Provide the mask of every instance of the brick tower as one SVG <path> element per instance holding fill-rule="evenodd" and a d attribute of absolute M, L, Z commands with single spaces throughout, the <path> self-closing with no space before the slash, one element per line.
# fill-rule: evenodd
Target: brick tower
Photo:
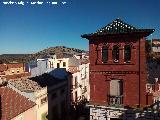
<path fill-rule="evenodd" d="M 98 30 L 94 33 L 81 35 L 81 37 L 89 40 L 89 45 L 90 67 L 90 104 L 107 105 L 126 105 L 133 106 L 137 105 L 144 106 L 147 104 L 146 97 L 146 79 L 147 77 L 146 64 L 145 41 L 147 36 L 154 32 L 154 29 L 138 29 L 124 22 L 120 19 L 116 19 L 111 23 L 104 27 Z"/>

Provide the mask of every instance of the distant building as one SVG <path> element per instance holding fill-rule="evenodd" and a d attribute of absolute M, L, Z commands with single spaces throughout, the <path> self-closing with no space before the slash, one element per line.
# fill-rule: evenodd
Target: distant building
<path fill-rule="evenodd" d="M 0 64 L 0 76 L 2 76 L 6 78 L 8 79 L 6 80 L 13 79 L 23 77 L 30 76 L 30 73 L 25 71 L 25 64 L 21 63 L 12 63 L 8 64 Z"/>
<path fill-rule="evenodd" d="M 89 77 L 89 61 L 82 62 L 84 61 L 81 59 L 79 59 L 73 58 L 76 59 L 73 63 L 72 61 L 72 65 L 70 64 L 72 66 L 68 66 L 69 69 L 68 70 L 72 75 L 71 84 L 71 88 L 72 104 L 75 105 L 76 105 L 82 102 L 83 101 L 89 101 L 90 97 L 90 92 Z"/>
<path fill-rule="evenodd" d="M 152 29 L 138 29 L 126 23 L 119 19 L 116 19 L 111 23 L 104 27 L 98 30 L 94 33 L 81 35 L 83 36 L 81 37 L 89 40 L 89 47 L 90 69 L 89 73 L 90 79 L 90 104 L 94 109 L 90 109 L 90 120 L 98 119 L 106 119 L 103 113 L 107 114 L 107 120 L 114 119 L 122 119 L 123 110 L 123 106 L 135 106 L 137 105 L 143 107 L 148 104 L 146 99 L 147 93 L 146 94 L 147 73 L 146 68 L 147 68 L 145 52 L 145 38 L 149 35 L 155 31 Z M 122 109 L 116 112 L 116 110 L 117 105 Z M 110 105 L 112 108 L 110 109 Z"/>
<path fill-rule="evenodd" d="M 148 95 L 149 93 L 148 100 L 151 105 L 152 104 L 158 101 L 160 97 L 159 95 L 160 95 L 159 93 L 160 89 L 160 61 L 152 58 L 153 59 L 148 59 L 147 62 L 147 83 L 146 88 Z"/>
<path fill-rule="evenodd" d="M 63 69 L 71 73 L 72 74 L 72 78 L 70 82 L 71 84 L 71 95 L 72 103 L 75 105 L 85 100 L 88 101 L 89 101 L 90 95 L 89 90 L 90 92 L 89 81 L 89 61 L 88 59 L 89 57 L 87 53 L 80 53 L 82 54 L 77 54 L 72 57 L 59 58 L 59 56 L 57 59 L 56 55 L 47 57 L 43 59 L 37 59 L 36 61 L 32 61 L 29 63 L 31 75 L 33 77 L 41 75 L 45 73 L 53 73 L 53 72 L 58 70 L 59 69 Z M 57 72 L 54 74 L 56 77 L 60 77 L 63 75 Z"/>
<path fill-rule="evenodd" d="M 52 71 L 55 67 L 54 65 L 55 65 L 56 56 L 54 55 L 50 56 L 45 57 L 47 58 L 42 59 L 38 59 L 30 61 L 27 66 L 29 72 L 31 72 L 31 76 L 33 77 L 41 75 L 48 72 Z"/>
<path fill-rule="evenodd" d="M 0 98 L 1 102 L 0 100 L 1 105 L 0 107 L 1 107 L 0 111 L 1 115 L 0 113 L 0 119 L 3 120 L 37 120 L 36 109 L 36 104 L 30 100 L 29 100 L 25 97 L 21 95 L 12 89 L 5 86 L 1 87 L 0 88 Z"/>
<path fill-rule="evenodd" d="M 87 53 L 78 53 L 80 54 L 75 54 L 74 57 L 76 57 L 78 59 L 88 59 L 89 58 L 89 54 Z"/>

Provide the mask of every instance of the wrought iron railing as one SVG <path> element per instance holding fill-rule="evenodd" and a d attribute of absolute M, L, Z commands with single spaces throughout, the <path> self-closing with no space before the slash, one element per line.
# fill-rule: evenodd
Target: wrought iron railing
<path fill-rule="evenodd" d="M 108 104 L 111 105 L 123 105 L 123 95 L 107 95 Z"/>

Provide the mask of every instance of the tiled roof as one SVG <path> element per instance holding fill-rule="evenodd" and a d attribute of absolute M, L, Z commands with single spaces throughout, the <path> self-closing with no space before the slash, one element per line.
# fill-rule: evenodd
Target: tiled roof
<path fill-rule="evenodd" d="M 89 59 L 80 59 L 79 61 L 81 65 L 84 64 L 85 64 L 89 63 Z"/>
<path fill-rule="evenodd" d="M 80 72 L 80 69 L 79 71 L 77 67 L 69 67 L 68 72 L 73 73 L 71 74 L 75 73 Z"/>
<path fill-rule="evenodd" d="M 13 63 L 11 64 L 7 64 L 7 67 L 10 68 L 17 68 L 24 67 L 23 63 Z"/>
<path fill-rule="evenodd" d="M 153 92 L 153 96 L 156 97 L 160 97 L 160 91 L 155 91 L 157 92 Z"/>
<path fill-rule="evenodd" d="M 21 78 L 24 77 L 30 77 L 31 75 L 31 73 L 29 72 L 25 72 L 23 73 L 19 73 L 11 75 L 6 75 L 6 79 L 8 80 Z"/>
<path fill-rule="evenodd" d="M 6 71 L 7 69 L 7 65 L 5 64 L 0 64 L 0 72 Z"/>
<path fill-rule="evenodd" d="M 147 33 L 147 35 L 148 35 L 154 32 L 154 29 L 138 29 L 135 27 L 131 25 L 130 25 L 118 18 L 119 19 L 116 19 L 111 23 L 100 29 L 95 32 L 90 34 L 86 34 L 82 35 L 82 38 L 85 38 L 91 36 L 95 36 L 110 35 L 122 34 L 135 33 Z"/>
<path fill-rule="evenodd" d="M 56 84 L 61 82 L 63 80 L 60 80 L 56 78 L 55 78 L 51 75 L 47 73 L 44 74 L 39 76 L 38 76 L 30 78 L 24 78 L 26 77 L 18 79 L 11 80 L 8 82 L 16 88 L 23 92 L 35 92 L 40 90 L 44 88 L 44 87 L 56 85 Z"/>
<path fill-rule="evenodd" d="M 38 83 L 27 78 L 22 78 L 18 79 L 10 80 L 10 84 L 14 86 L 16 88 L 23 92 L 30 91 L 32 92 L 42 89 L 42 88 Z"/>
<path fill-rule="evenodd" d="M 1 106 L 1 120 L 10 120 L 15 117 L 31 108 L 36 105 L 35 103 L 29 100 L 23 96 L 19 94 L 15 91 L 10 88 L 6 87 L 0 87 Z"/>
<path fill-rule="evenodd" d="M 24 67 L 23 63 L 15 63 L 11 64 L 0 64 L 0 72 L 5 71 L 10 68 L 17 68 Z"/>

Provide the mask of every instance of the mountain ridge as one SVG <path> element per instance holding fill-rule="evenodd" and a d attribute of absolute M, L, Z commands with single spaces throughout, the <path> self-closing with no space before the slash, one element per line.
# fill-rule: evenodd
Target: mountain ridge
<path fill-rule="evenodd" d="M 32 54 L 1 54 L 0 57 L 0 63 L 12 63 L 16 62 L 21 63 L 26 63 L 30 61 L 31 60 L 37 59 L 39 58 L 43 58 L 49 55 L 57 54 L 55 55 L 59 58 L 67 57 L 71 57 L 75 54 L 82 53 L 88 53 L 88 51 L 79 49 L 77 48 L 72 48 L 64 46 L 56 46 L 54 47 L 50 47 L 42 50 L 36 53 Z"/>

